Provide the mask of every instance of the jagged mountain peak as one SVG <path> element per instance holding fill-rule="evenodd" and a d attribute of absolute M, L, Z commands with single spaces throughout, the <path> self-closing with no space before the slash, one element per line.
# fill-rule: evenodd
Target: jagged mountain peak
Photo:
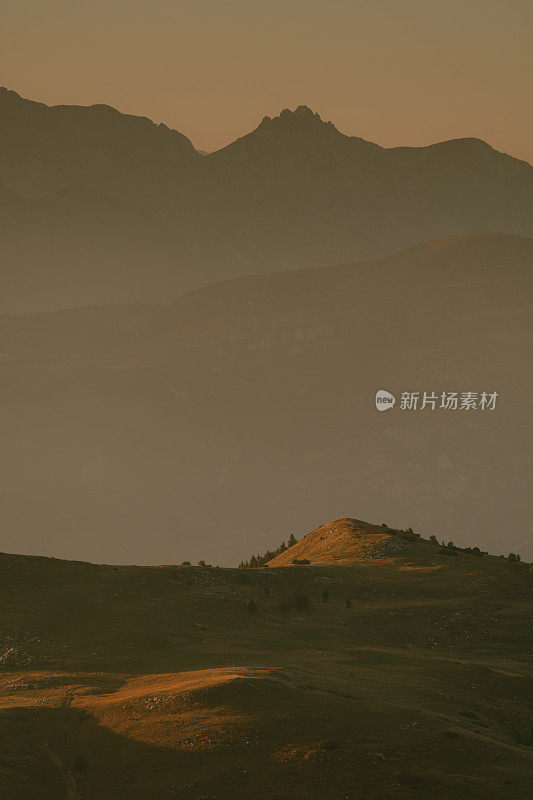
<path fill-rule="evenodd" d="M 281 111 L 279 117 L 282 119 L 293 119 L 306 120 L 320 122 L 323 124 L 328 124 L 327 122 L 323 121 L 320 115 L 312 110 L 308 105 L 299 105 L 293 110 L 286 108 Z"/>
<path fill-rule="evenodd" d="M 300 129 L 306 128 L 323 129 L 327 129 L 332 130 L 341 135 L 330 121 L 324 121 L 319 114 L 306 105 L 299 105 L 293 110 L 285 107 L 278 115 L 273 117 L 264 116 L 257 130 L 278 128 L 282 127 L 286 129 L 290 126 Z"/>
<path fill-rule="evenodd" d="M 223 161 L 228 157 L 237 154 L 243 155 L 247 162 L 251 153 L 255 156 L 260 152 L 267 155 L 267 158 L 300 158 L 306 161 L 318 159 L 324 159 L 329 162 L 335 162 L 345 157 L 365 155 L 382 150 L 380 146 L 360 138 L 346 135 L 338 130 L 331 121 L 324 121 L 319 114 L 306 105 L 299 105 L 293 110 L 285 108 L 275 117 L 265 116 L 254 130 L 211 155 L 212 161 Z"/>

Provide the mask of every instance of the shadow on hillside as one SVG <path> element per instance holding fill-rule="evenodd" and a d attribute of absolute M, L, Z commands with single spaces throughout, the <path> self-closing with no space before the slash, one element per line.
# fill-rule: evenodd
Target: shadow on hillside
<path fill-rule="evenodd" d="M 525 797 L 525 748 L 499 745 L 487 737 L 462 728 L 436 716 L 419 716 L 386 703 L 371 706 L 326 693 L 264 682 L 255 689 L 242 680 L 203 697 L 204 707 L 226 719 L 231 713 L 240 723 L 218 738 L 197 724 L 202 712 L 201 703 L 194 704 L 191 715 L 171 716 L 134 706 L 118 709 L 116 718 L 109 719 L 131 733 L 127 737 L 101 724 L 94 716 L 77 708 L 9 709 L 0 713 L 0 766 L 4 796 L 12 800 L 59 800 L 63 797 L 73 800 L 200 800 L 233 800 L 250 797 L 268 800 L 339 800 L 380 800 L 434 797 L 458 800 L 501 800 L 501 786 L 509 783 L 509 797 Z M 170 745 L 173 733 L 181 727 L 191 733 Z M 160 745 L 139 740 L 160 738 Z"/>

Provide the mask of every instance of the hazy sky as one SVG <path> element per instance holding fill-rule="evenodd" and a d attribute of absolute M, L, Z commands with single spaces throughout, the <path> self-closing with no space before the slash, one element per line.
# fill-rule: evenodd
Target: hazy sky
<path fill-rule="evenodd" d="M 0 84 L 45 103 L 107 104 L 166 123 L 189 136 L 199 149 L 213 150 L 255 127 L 264 115 L 275 115 L 283 108 L 305 103 L 345 131 L 386 145 L 421 145 L 452 137 L 477 136 L 514 155 L 533 161 L 533 105 L 531 87 L 533 72 L 533 3 L 528 0 L 272 0 L 267 3 L 249 0 L 45 0 L 0 0 Z"/>

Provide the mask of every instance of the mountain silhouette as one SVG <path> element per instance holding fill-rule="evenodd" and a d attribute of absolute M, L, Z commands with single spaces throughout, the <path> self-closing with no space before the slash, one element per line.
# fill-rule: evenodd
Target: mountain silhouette
<path fill-rule="evenodd" d="M 49 106 L 21 98 L 17 93 L 0 88 L 0 235 L 4 264 L 0 281 L 1 311 L 14 312 L 51 309 L 106 302 L 162 301 L 210 282 L 236 276 L 381 257 L 426 240 L 453 234 L 494 232 L 533 235 L 533 167 L 476 139 L 460 139 L 422 147 L 384 148 L 360 138 L 345 135 L 304 105 L 274 117 L 265 117 L 256 129 L 215 153 L 199 154 L 186 136 L 142 117 L 125 115 L 107 106 Z"/>

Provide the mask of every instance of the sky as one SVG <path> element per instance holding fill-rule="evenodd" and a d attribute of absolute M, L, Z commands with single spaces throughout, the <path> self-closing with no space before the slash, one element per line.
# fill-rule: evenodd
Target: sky
<path fill-rule="evenodd" d="M 0 83 L 30 99 L 52 104 L 109 104 L 124 112 L 147 116 L 185 133 L 199 149 L 213 151 L 256 127 L 262 117 L 305 103 L 346 133 L 372 140 L 385 146 L 422 145 L 451 138 L 476 136 L 513 155 L 533 162 L 533 46 L 533 3 L 528 0 L 272 0 L 268 3 L 251 0 L 95 0 L 0 0 Z"/>

